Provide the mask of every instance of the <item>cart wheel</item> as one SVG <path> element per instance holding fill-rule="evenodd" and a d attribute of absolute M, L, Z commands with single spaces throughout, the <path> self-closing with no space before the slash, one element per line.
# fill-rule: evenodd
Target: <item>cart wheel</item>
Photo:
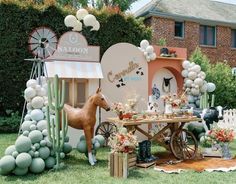
<path fill-rule="evenodd" d="M 105 142 L 104 146 L 107 146 L 108 142 L 108 138 L 109 138 L 111 134 L 117 132 L 117 128 L 115 124 L 114 123 L 106 122 L 102 122 L 97 128 L 95 132 L 95 135 L 100 135 L 104 136 L 105 140 Z"/>
<path fill-rule="evenodd" d="M 180 130 L 178 130 L 173 133 L 170 140 L 170 147 L 172 152 L 177 159 L 183 160 L 192 159 L 196 156 L 198 147 L 197 141 L 194 135 L 190 132 L 184 129 Z"/>

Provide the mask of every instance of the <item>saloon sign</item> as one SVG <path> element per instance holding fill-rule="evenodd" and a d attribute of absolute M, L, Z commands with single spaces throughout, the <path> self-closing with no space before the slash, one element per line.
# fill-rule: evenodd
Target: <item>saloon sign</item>
<path fill-rule="evenodd" d="M 49 60 L 62 60 L 73 61 L 77 61 L 84 62 L 82 61 L 95 62 L 99 62 L 100 56 L 100 47 L 98 46 L 89 46 L 87 42 L 87 41 L 83 35 L 77 32 L 73 32 L 71 31 L 65 33 L 61 36 L 56 50 L 53 55 L 46 59 Z"/>

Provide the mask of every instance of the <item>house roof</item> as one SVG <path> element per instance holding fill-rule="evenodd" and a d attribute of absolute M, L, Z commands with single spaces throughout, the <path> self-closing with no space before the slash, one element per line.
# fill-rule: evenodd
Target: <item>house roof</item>
<path fill-rule="evenodd" d="M 146 16 L 144 17 L 157 16 L 171 18 L 182 20 L 187 20 L 216 25 L 229 25 L 236 28 L 236 5 L 219 2 L 215 1 L 207 0 L 154 0 L 149 3 L 136 12 L 135 13 L 135 17 Z"/>

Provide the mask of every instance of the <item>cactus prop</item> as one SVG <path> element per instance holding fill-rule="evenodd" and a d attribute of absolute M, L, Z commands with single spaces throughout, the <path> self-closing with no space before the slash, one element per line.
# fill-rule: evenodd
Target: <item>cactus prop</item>
<path fill-rule="evenodd" d="M 215 95 L 213 94 L 211 95 L 211 99 L 210 101 L 210 96 L 206 91 L 200 98 L 200 108 L 203 109 L 211 107 L 214 107 L 215 97 Z"/>
<path fill-rule="evenodd" d="M 68 128 L 67 117 L 65 111 L 63 110 L 65 95 L 65 82 L 66 81 L 62 80 L 62 87 L 60 91 L 59 86 L 59 80 L 57 74 L 56 76 L 55 74 L 53 83 L 52 85 L 50 81 L 48 81 L 48 98 L 47 115 L 48 135 L 49 139 L 52 144 L 53 150 L 55 152 L 56 156 L 56 164 L 55 169 L 59 169 L 61 165 L 60 164 L 60 159 L 61 153 L 63 149 L 65 141 L 65 137 L 67 133 Z M 50 109 L 54 111 L 55 113 L 55 118 L 50 118 Z M 60 132 L 60 128 L 62 129 L 61 134 Z M 61 114 L 61 119 L 60 116 L 60 112 Z M 61 123 L 61 128 L 60 125 L 60 121 Z"/>
<path fill-rule="evenodd" d="M 42 172 L 46 169 L 51 169 L 55 167 L 56 163 L 56 157 L 52 142 L 51 143 L 47 127 L 46 115 L 47 115 L 46 108 L 47 103 L 48 105 L 47 88 L 47 83 L 46 78 L 41 76 L 41 85 L 38 85 L 37 79 L 31 79 L 27 81 L 27 87 L 24 93 L 24 95 L 26 102 L 27 112 L 23 119 L 20 129 L 20 134 L 16 141 L 14 145 L 10 145 L 5 151 L 5 155 L 0 160 L 0 174 L 4 175 L 13 174 L 21 176 L 25 175 L 29 172 L 37 174 Z M 70 137 L 65 137 L 65 142 L 63 146 L 62 152 L 60 154 L 61 158 L 68 154 L 72 149 L 71 145 L 68 142 Z M 42 104 L 42 99 L 43 101 L 43 107 Z M 65 130 L 64 137 L 66 134 Z M 51 117 L 55 115 L 51 115 Z"/>

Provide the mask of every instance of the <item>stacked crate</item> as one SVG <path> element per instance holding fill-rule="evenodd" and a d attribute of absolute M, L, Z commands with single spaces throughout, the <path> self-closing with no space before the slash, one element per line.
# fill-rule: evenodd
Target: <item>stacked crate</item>
<path fill-rule="evenodd" d="M 110 176 L 116 177 L 120 177 L 127 178 L 129 173 L 129 169 L 134 168 L 136 165 L 137 158 L 136 154 L 132 153 L 133 154 L 125 153 L 114 152 L 109 154 L 109 161 L 108 166 L 110 170 Z"/>

